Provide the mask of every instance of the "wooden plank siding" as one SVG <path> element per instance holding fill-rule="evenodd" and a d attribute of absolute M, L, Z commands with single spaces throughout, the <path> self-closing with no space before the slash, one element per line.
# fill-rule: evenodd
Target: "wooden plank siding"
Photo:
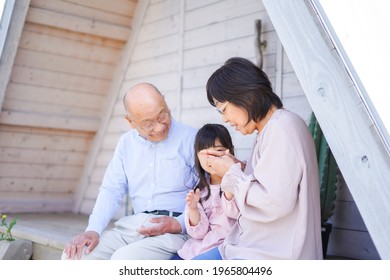
<path fill-rule="evenodd" d="M 373 242 L 351 193 L 342 176 L 338 177 L 341 181 L 339 189 L 337 189 L 336 193 L 335 210 L 333 215 L 329 221 L 333 226 L 332 232 L 330 236 L 328 251 L 328 255 L 338 256 L 342 256 L 347 258 L 363 260 L 378 260 L 380 257 Z"/>
<path fill-rule="evenodd" d="M 13 57 L 9 48 L 4 52 L 10 62 L 7 68 L 1 67 L 1 73 L 8 74 L 8 80 L 2 79 L 0 85 L 5 89 L 0 114 L 0 212 L 29 212 L 72 211 L 74 204 L 74 198 L 94 136 L 100 126 L 102 113 L 106 104 L 114 73 L 130 34 L 134 11 L 138 2 L 134 0 L 115 0 L 115 5 L 110 1 L 66 0 L 45 1 L 32 0 L 24 2 L 27 7 L 25 18 L 21 22 L 19 37 L 14 39 L 15 50 Z"/>
<path fill-rule="evenodd" d="M 155 84 L 163 92 L 175 118 L 195 127 L 211 122 L 221 123 L 220 115 L 208 103 L 205 92 L 205 84 L 212 72 L 231 56 L 244 56 L 256 62 L 257 51 L 255 45 L 255 19 L 261 19 L 263 24 L 262 39 L 267 41 L 267 46 L 264 51 L 264 68 L 273 82 L 275 78 L 276 66 L 276 54 L 278 39 L 268 16 L 260 0 L 232 1 L 183 1 L 163 0 L 143 3 L 146 7 L 145 14 L 140 23 L 139 30 L 134 30 L 138 35 L 132 39 L 134 45 L 129 54 L 129 60 L 124 71 L 124 77 L 118 86 L 117 96 L 111 101 L 115 103 L 110 111 L 106 113 L 107 125 L 100 137 L 100 145 L 96 145 L 89 172 L 84 171 L 85 182 L 81 187 L 83 200 L 76 205 L 76 210 L 88 215 L 92 209 L 96 195 L 106 168 L 120 135 L 129 129 L 128 123 L 123 119 L 124 112 L 122 101 L 124 90 L 138 82 L 147 81 Z M 281 84 L 280 88 L 285 89 L 283 96 L 287 108 L 292 109 L 308 121 L 311 111 L 303 92 L 288 60 L 284 54 Z M 238 155 L 244 159 L 249 155 L 254 135 L 245 137 L 228 127 L 232 135 Z M 118 216 L 124 213 L 118 212 Z"/>
<path fill-rule="evenodd" d="M 73 204 L 73 195 L 74 189 L 82 172 L 84 162 L 93 134 L 86 134 L 82 132 L 55 130 L 48 131 L 46 128 L 0 125 L 0 199 L 1 211 L 6 213 L 35 211 L 42 212 L 70 210 Z"/>

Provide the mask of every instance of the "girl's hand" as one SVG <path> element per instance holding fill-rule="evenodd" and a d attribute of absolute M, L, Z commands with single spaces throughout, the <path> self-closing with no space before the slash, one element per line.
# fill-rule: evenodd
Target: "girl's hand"
<path fill-rule="evenodd" d="M 197 203 L 199 202 L 200 198 L 200 190 L 198 189 L 194 190 L 190 190 L 187 195 L 186 198 L 187 208 L 188 206 L 189 223 L 191 226 L 195 226 L 199 224 L 200 220 L 200 215 L 199 211 L 197 207 Z"/>
<path fill-rule="evenodd" d="M 186 197 L 186 202 L 190 210 L 191 209 L 197 209 L 197 203 L 199 202 L 200 198 L 200 190 L 198 189 L 195 190 L 197 191 L 191 190 L 189 191 Z"/>

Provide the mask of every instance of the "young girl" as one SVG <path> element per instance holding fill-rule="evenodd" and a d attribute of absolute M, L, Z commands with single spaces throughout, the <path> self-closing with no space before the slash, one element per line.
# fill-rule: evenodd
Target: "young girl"
<path fill-rule="evenodd" d="M 187 232 L 191 237 L 177 253 L 183 259 L 190 259 L 215 247 L 221 244 L 236 221 L 239 213 L 233 194 L 229 192 L 222 192 L 220 185 L 222 178 L 215 174 L 210 174 L 209 158 L 208 151 L 213 150 L 234 154 L 234 147 L 229 132 L 223 125 L 217 124 L 205 124 L 198 132 L 195 139 L 195 151 L 196 157 L 195 162 L 195 166 L 199 179 L 197 186 L 189 192 L 186 198 L 185 221 Z"/>

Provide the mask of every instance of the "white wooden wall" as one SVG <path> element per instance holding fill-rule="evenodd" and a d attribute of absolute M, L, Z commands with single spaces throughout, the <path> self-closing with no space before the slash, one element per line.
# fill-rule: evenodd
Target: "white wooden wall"
<path fill-rule="evenodd" d="M 74 196 L 93 137 L 100 125 L 100 120 L 114 72 L 125 44 L 129 36 L 132 17 L 136 4 L 135 0 L 115 0 L 115 5 L 108 1 L 70 0 L 17 0 L 11 22 L 9 36 L 6 43 L 0 66 L 0 153 L 0 212 L 26 212 L 69 211 L 73 209 Z"/>
<path fill-rule="evenodd" d="M 84 198 L 76 205 L 75 210 L 87 213 L 91 212 L 105 170 L 120 135 L 129 129 L 128 124 L 124 119 L 124 111 L 122 103 L 122 97 L 125 90 L 136 83 L 143 81 L 154 83 L 163 93 L 176 119 L 198 128 L 206 123 L 213 122 L 221 123 L 220 117 L 212 106 L 207 101 L 205 87 L 208 77 L 229 58 L 235 56 L 245 57 L 256 63 L 258 54 L 255 42 L 255 20 L 262 19 L 262 40 L 267 40 L 267 46 L 264 51 L 264 69 L 275 85 L 275 90 L 281 95 L 286 108 L 296 112 L 308 122 L 311 111 L 300 85 L 275 33 L 274 29 L 260 0 L 237 1 L 233 0 L 209 0 L 205 1 L 193 0 L 182 1 L 178 0 L 153 0 L 141 2 L 143 14 L 139 16 L 138 29 L 133 31 L 137 36 L 133 38 L 128 51 L 129 58 L 123 74 L 123 78 L 119 81 L 118 91 L 114 93 L 112 110 L 107 111 L 107 124 L 96 142 L 89 160 L 90 166 L 84 175 L 85 181 L 78 187 L 82 191 L 76 195 Z M 238 156 L 244 159 L 248 157 L 254 136 L 243 136 L 229 128 L 231 132 Z M 116 216 L 122 215 L 125 210 L 121 209 Z"/>

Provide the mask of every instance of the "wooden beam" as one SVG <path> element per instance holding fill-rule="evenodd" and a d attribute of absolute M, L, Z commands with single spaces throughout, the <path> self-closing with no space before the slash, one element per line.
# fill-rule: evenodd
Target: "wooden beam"
<path fill-rule="evenodd" d="M 59 33 L 47 32 L 49 28 L 41 28 L 41 32 L 37 27 L 35 30 L 31 30 L 31 23 L 25 25 L 30 27 L 24 30 L 20 43 L 20 48 L 38 52 L 48 53 L 55 55 L 71 57 L 77 59 L 87 60 L 104 63 L 113 64 L 117 64 L 118 57 L 124 44 L 118 44 L 115 46 L 111 46 L 111 44 L 105 45 L 103 43 L 99 43 L 100 40 L 91 40 L 90 36 L 84 36 L 80 33 L 64 32 L 64 30 L 58 29 Z M 87 37 L 87 41 L 82 39 Z"/>
<path fill-rule="evenodd" d="M 25 49 L 19 49 L 18 53 L 15 59 L 14 65 L 18 66 L 22 66 L 30 68 L 36 68 L 56 72 L 71 73 L 75 75 L 86 76 L 96 78 L 111 80 L 112 78 L 112 74 L 115 70 L 115 64 L 82 59 L 43 52 L 41 52 Z"/>
<path fill-rule="evenodd" d="M 74 191 L 74 187 L 77 183 L 77 179 L 69 179 L 43 178 L 6 178 L 2 177 L 0 180 L 0 193 L 9 192 L 15 192 L 15 194 L 24 193 L 49 193 L 71 193 Z"/>
<path fill-rule="evenodd" d="M 54 11 L 64 14 L 70 14 L 76 16 L 94 19 L 95 20 L 128 27 L 131 25 L 132 17 L 132 10 L 128 10 L 128 13 L 121 15 L 108 10 L 102 10 L 97 7 L 90 7 L 82 5 L 78 3 L 72 3 L 61 0 L 52 0 L 48 1 L 36 0 L 31 0 L 31 7 Z M 109 5 L 112 6 L 117 7 L 117 1 L 115 1 L 114 5 Z M 107 5 L 110 3 L 106 1 Z M 132 5 L 132 3 L 129 4 Z"/>
<path fill-rule="evenodd" d="M 303 0 L 297 1 L 262 0 L 267 11 L 295 71 L 310 104 L 321 126 L 348 186 L 358 207 L 369 232 L 381 258 L 390 260 L 390 240 L 388 236 L 390 229 L 390 220 L 388 216 L 390 209 L 390 194 L 388 187 L 390 180 L 390 158 L 383 145 L 366 109 L 356 92 L 355 86 L 348 75 L 342 62 L 322 27 L 308 2 Z"/>
<path fill-rule="evenodd" d="M 5 97 L 6 90 L 10 79 L 15 57 L 16 55 L 20 39 L 25 21 L 29 6 L 31 0 L 19 0 L 21 1 L 16 1 L 10 23 L 8 32 L 0 62 L 0 111 L 1 113 L 3 101 Z"/>
<path fill-rule="evenodd" d="M 99 119 L 95 118 L 85 117 L 86 118 L 67 116 L 63 116 L 57 115 L 55 116 L 42 113 L 38 114 L 33 114 L 29 112 L 5 111 L 0 112 L 0 123 L 10 125 L 27 126 L 60 129 L 81 131 L 86 132 L 95 132 L 99 127 Z"/>
<path fill-rule="evenodd" d="M 115 0 L 115 4 L 114 1 L 100 0 L 63 0 L 63 1 L 75 4 L 81 7 L 90 7 L 99 10 L 110 12 L 115 14 L 124 15 L 132 15 L 137 6 L 137 1 L 135 0 Z M 139 2 L 145 2 L 143 0 Z"/>
<path fill-rule="evenodd" d="M 30 68 L 18 66 L 14 66 L 13 72 L 11 78 L 13 83 L 41 87 L 47 87 L 62 90 L 94 94 L 103 96 L 105 95 L 110 84 L 110 79 L 95 78 L 73 74 L 74 73 L 65 73 L 43 70 L 35 68 Z"/>
<path fill-rule="evenodd" d="M 12 15 L 14 8 L 15 0 L 4 0 L 0 3 L 1 7 L 2 14 L 0 17 L 0 56 L 1 56 L 6 39 L 9 26 L 11 21 Z"/>
<path fill-rule="evenodd" d="M 86 153 L 90 145 L 94 133 L 87 133 L 83 131 L 50 129 L 45 128 L 1 125 L 0 128 L 0 147 L 4 148 L 8 148 L 40 150 L 52 150 L 65 151 L 70 153 L 77 152 Z"/>
<path fill-rule="evenodd" d="M 59 106 L 68 107 L 76 107 L 84 109 L 100 111 L 106 99 L 106 96 L 102 94 L 95 94 L 86 92 L 76 91 L 69 89 L 58 89 L 51 87 L 34 86 L 34 85 L 10 83 L 8 86 L 7 91 L 9 95 L 12 95 L 12 99 L 18 100 L 22 100 L 26 102 L 31 102 L 38 103 L 36 102 L 43 99 L 46 104 L 51 104 Z"/>
<path fill-rule="evenodd" d="M 0 198 L 1 211 L 5 213 L 29 213 L 52 212 L 66 212 L 70 211 L 72 203 L 72 195 L 69 193 L 64 193 L 60 194 L 56 193 L 31 193 L 33 192 L 25 193 L 11 193 L 3 192 Z"/>
<path fill-rule="evenodd" d="M 127 27 L 98 21 L 77 16 L 65 14 L 58 12 L 51 11 L 38 8 L 30 7 L 27 17 L 27 21 L 40 24 L 81 33 L 84 33 L 100 37 L 113 39 L 115 40 L 124 41 L 128 38 L 130 31 L 130 26 Z"/>

